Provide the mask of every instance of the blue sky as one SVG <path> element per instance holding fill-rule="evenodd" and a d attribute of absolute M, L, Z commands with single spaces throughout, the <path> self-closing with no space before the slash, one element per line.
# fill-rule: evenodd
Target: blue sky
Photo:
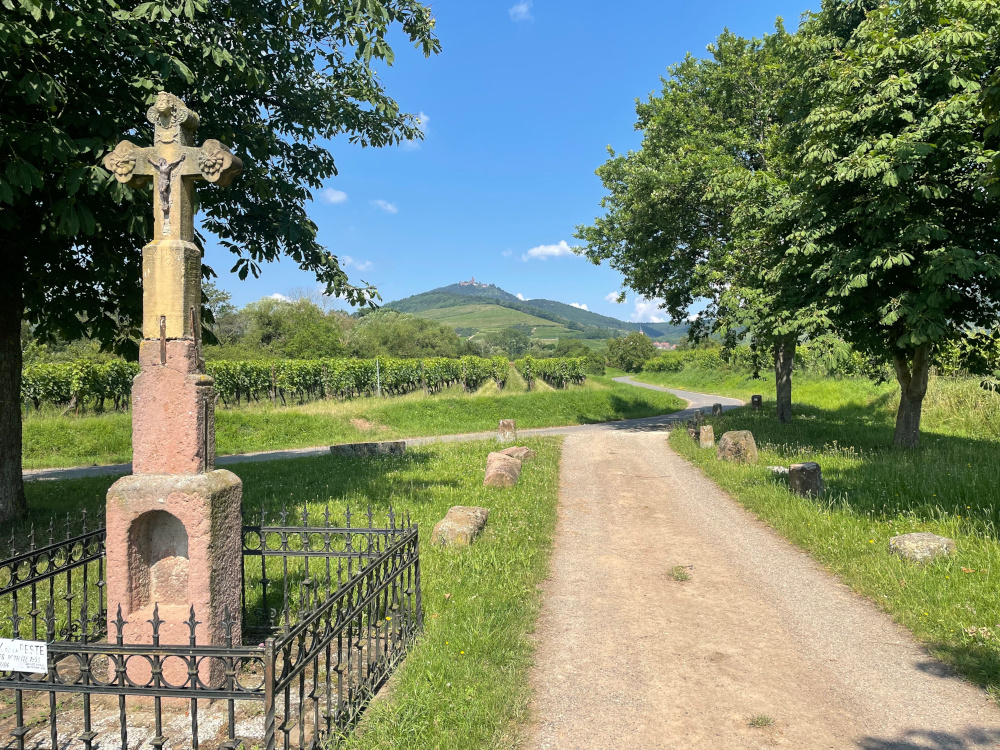
<path fill-rule="evenodd" d="M 427 60 L 407 45 L 396 45 L 396 65 L 381 72 L 389 90 L 405 111 L 422 114 L 427 139 L 418 145 L 379 150 L 357 148 L 342 139 L 331 143 L 340 174 L 316 194 L 311 213 L 320 228 L 320 240 L 342 261 L 352 279 L 374 283 L 386 302 L 473 277 L 527 298 L 542 297 L 585 306 L 590 310 L 628 320 L 664 319 L 655 302 L 641 301 L 631 292 L 624 306 L 605 299 L 621 289 L 622 276 L 605 266 L 598 267 L 568 252 L 575 226 L 596 217 L 603 188 L 594 171 L 607 157 L 608 144 L 619 151 L 638 146 L 641 137 L 634 130 L 634 101 L 660 89 L 659 77 L 689 51 L 699 56 L 725 26 L 746 37 L 770 32 L 778 15 L 793 30 L 802 12 L 818 4 L 818 0 L 702 0 L 695 2 L 660 0 L 438 0 L 432 4 L 443 52 Z M 316 288 L 315 279 L 286 260 L 263 267 L 261 278 L 242 282 L 228 272 L 234 261 L 229 253 L 209 246 L 206 259 L 239 305 L 270 295 Z"/>

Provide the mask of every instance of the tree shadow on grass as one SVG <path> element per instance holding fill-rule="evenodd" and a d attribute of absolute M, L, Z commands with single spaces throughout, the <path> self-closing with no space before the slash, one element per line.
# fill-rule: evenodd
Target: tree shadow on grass
<path fill-rule="evenodd" d="M 1000 498 L 995 489 L 1000 483 L 1000 462 L 995 461 L 999 445 L 996 441 L 924 431 L 918 449 L 903 449 L 892 446 L 894 428 L 876 406 L 850 405 L 831 410 L 797 406 L 792 424 L 783 425 L 768 411 L 756 412 L 744 407 L 708 421 L 714 424 L 717 438 L 729 430 L 751 430 L 762 453 L 761 463 L 786 465 L 802 461 L 817 461 L 823 468 L 827 504 L 840 504 L 859 514 L 881 521 L 904 515 L 929 522 L 947 516 L 960 517 L 973 531 L 1000 540 Z"/>

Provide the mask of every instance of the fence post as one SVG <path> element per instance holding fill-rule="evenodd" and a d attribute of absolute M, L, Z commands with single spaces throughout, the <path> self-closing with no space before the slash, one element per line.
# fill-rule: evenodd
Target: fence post
<path fill-rule="evenodd" d="M 379 359 L 376 357 L 375 361 L 376 363 L 377 388 L 377 396 L 381 397 L 382 393 L 381 391 L 380 376 L 380 372 Z"/>
<path fill-rule="evenodd" d="M 276 677 L 275 672 L 275 642 L 274 638 L 268 638 L 264 644 L 264 714 L 265 718 L 264 733 L 264 750 L 275 750 L 276 744 L 275 690 Z"/>
<path fill-rule="evenodd" d="M 423 390 L 424 395 L 427 396 L 428 394 L 428 390 L 425 373 L 425 366 L 423 361 L 421 361 L 421 382 Z"/>
<path fill-rule="evenodd" d="M 270 368 L 271 380 L 271 393 L 270 391 L 272 405 L 276 405 L 276 384 L 275 369 L 273 363 Z"/>

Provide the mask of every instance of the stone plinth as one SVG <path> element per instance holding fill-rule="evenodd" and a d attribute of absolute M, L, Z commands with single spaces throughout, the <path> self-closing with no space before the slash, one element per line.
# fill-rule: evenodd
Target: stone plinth
<path fill-rule="evenodd" d="M 790 465 L 788 472 L 790 489 L 797 494 L 804 496 L 820 497 L 823 493 L 823 482 L 820 464 L 813 462 L 806 462 Z"/>
<path fill-rule="evenodd" d="M 517 438 L 516 422 L 512 419 L 503 419 L 505 420 L 500 420 L 498 430 L 498 441 L 504 443 L 515 442 Z"/>
<path fill-rule="evenodd" d="M 132 392 L 133 416 L 133 473 L 138 474 L 191 474 L 213 470 L 215 457 L 214 381 L 200 370 L 195 342 L 191 340 L 168 340 L 163 343 L 145 340 L 140 345 L 141 372 L 135 379 Z"/>
<path fill-rule="evenodd" d="M 113 642 L 117 633 L 114 622 L 120 604 L 123 617 L 130 624 L 123 629 L 126 644 L 151 644 L 153 606 L 159 605 L 161 644 L 189 644 L 190 631 L 186 623 L 192 606 L 200 623 L 196 631 L 198 645 L 225 645 L 226 633 L 222 623 L 227 606 L 233 621 L 234 644 L 239 645 L 241 628 L 242 481 L 228 470 L 192 475 L 133 475 L 120 478 L 109 490 L 107 498 L 106 584 L 109 621 L 109 636 Z M 164 678 L 171 684 L 182 685 L 187 678 L 187 665 L 180 660 L 164 662 Z M 200 679 L 217 684 L 223 677 L 221 664 L 206 660 L 201 666 Z M 129 677 L 135 681 L 145 681 L 149 675 L 149 662 L 134 659 L 129 662 Z"/>
<path fill-rule="evenodd" d="M 167 339 L 194 339 L 199 333 L 194 326 L 200 326 L 201 296 L 201 269 L 202 253 L 193 242 L 179 239 L 162 239 L 150 243 L 143 248 L 143 338 L 147 340 L 159 339 L 161 331 L 161 318 Z M 192 309 L 197 313 L 193 317 Z"/>

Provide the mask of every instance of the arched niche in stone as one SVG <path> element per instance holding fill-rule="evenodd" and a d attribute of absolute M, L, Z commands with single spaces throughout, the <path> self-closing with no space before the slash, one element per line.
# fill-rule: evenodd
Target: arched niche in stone
<path fill-rule="evenodd" d="M 171 513 L 161 510 L 152 510 L 144 513 L 135 518 L 129 529 L 129 571 L 131 599 L 131 612 L 158 604 L 162 606 L 185 605 L 189 603 L 189 560 L 188 535 L 183 523 Z"/>

